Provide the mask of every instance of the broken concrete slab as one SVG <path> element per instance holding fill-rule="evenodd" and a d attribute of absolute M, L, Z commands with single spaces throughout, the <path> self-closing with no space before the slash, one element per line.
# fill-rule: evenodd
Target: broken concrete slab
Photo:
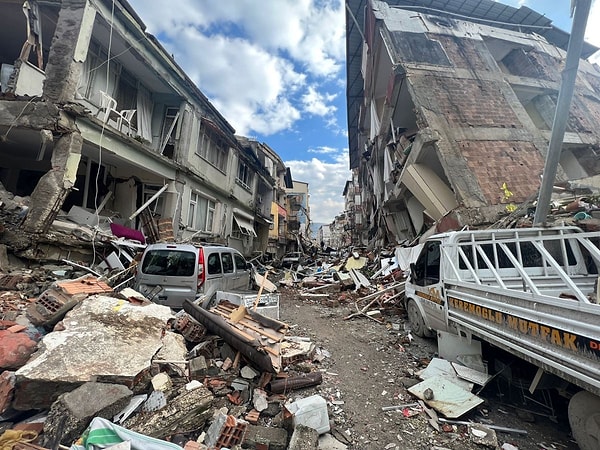
<path fill-rule="evenodd" d="M 115 384 L 89 382 L 70 392 L 63 394 L 53 403 L 44 425 L 44 438 L 43 445 L 54 449 L 58 444 L 69 445 L 81 435 L 94 417 L 99 417 L 110 419 L 127 405 L 133 394 L 126 386 Z"/>
<path fill-rule="evenodd" d="M 141 411 L 124 422 L 124 428 L 149 436 L 161 439 L 179 432 L 188 432 L 202 428 L 212 413 L 212 403 L 214 398 L 211 392 L 203 384 L 194 381 L 168 394 L 166 406 L 156 411 Z"/>
<path fill-rule="evenodd" d="M 425 402 L 428 405 L 448 418 L 457 418 L 484 402 L 484 400 L 450 381 L 442 376 L 434 376 L 408 389 L 409 392 Z"/>
<path fill-rule="evenodd" d="M 245 448 L 263 448 L 266 450 L 286 450 L 288 447 L 288 434 L 286 430 L 282 428 L 268 427 L 258 426 L 249 424 L 243 444 Z"/>
<path fill-rule="evenodd" d="M 472 442 L 479 445 L 494 449 L 498 448 L 498 441 L 497 437 L 496 432 L 492 429 L 480 424 L 473 424 L 469 426 L 469 436 Z"/>
<path fill-rule="evenodd" d="M 153 357 L 163 345 L 163 332 L 168 320 L 174 316 L 168 307 L 154 304 L 135 306 L 125 301 L 96 294 L 84 300 L 66 315 L 62 323 L 63 330 L 51 332 L 42 339 L 38 351 L 30 361 L 16 372 L 17 388 L 15 393 L 14 408 L 20 410 L 49 408 L 60 394 L 71 391 L 83 383 L 91 381 L 116 382 L 133 389 L 150 366 Z"/>
<path fill-rule="evenodd" d="M 158 364 L 170 364 L 178 368 L 181 373 L 185 373 L 187 366 L 186 361 L 187 349 L 185 339 L 182 335 L 169 331 L 165 331 L 162 340 L 162 346 L 153 359 L 152 362 Z"/>
<path fill-rule="evenodd" d="M 7 411 L 10 405 L 12 399 L 16 381 L 16 378 L 14 372 L 8 371 L 6 370 L 0 373 L 0 415 Z"/>
<path fill-rule="evenodd" d="M 344 444 L 328 433 L 320 435 L 318 441 L 318 450 L 345 450 L 349 447 L 345 444 Z"/>
<path fill-rule="evenodd" d="M 310 427 L 302 425 L 297 425 L 294 429 L 289 443 L 288 450 L 318 450 L 318 441 L 319 433 L 314 429 Z"/>

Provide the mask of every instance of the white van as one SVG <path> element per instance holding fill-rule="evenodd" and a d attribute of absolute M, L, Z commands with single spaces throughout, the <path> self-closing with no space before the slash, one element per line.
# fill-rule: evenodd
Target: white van
<path fill-rule="evenodd" d="M 188 244 L 152 244 L 146 247 L 136 272 L 134 288 L 154 302 L 176 309 L 181 309 L 185 299 L 196 300 L 200 301 L 203 307 L 207 308 L 216 300 L 216 291 L 233 291 L 248 290 L 250 286 L 252 267 L 238 251 L 232 248 L 213 244 L 209 245 L 196 246 Z"/>

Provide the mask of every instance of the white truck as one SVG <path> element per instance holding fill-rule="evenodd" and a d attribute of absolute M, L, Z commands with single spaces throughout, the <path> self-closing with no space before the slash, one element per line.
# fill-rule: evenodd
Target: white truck
<path fill-rule="evenodd" d="M 473 337 L 485 341 L 537 366 L 539 370 L 531 383 L 532 390 L 545 372 L 553 374 L 572 384 L 577 392 L 570 398 L 568 414 L 572 432 L 582 450 L 600 449 L 600 322 L 599 285 L 600 251 L 598 247 L 600 233 L 585 233 L 575 227 L 557 227 L 460 231 L 444 233 L 428 238 L 415 263 L 411 264 L 411 274 L 405 286 L 406 308 L 413 333 L 420 336 L 433 336 L 433 331 L 446 331 L 468 340 Z"/>

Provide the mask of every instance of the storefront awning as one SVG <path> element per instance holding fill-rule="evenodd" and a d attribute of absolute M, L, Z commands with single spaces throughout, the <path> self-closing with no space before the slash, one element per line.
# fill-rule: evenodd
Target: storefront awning
<path fill-rule="evenodd" d="M 235 221 L 244 234 L 250 235 L 251 236 L 256 237 L 257 235 L 254 229 L 252 222 L 246 218 L 234 213 L 233 217 Z"/>

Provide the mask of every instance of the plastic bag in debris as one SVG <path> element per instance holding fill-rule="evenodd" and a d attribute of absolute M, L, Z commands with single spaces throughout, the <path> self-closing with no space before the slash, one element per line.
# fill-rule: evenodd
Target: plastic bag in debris
<path fill-rule="evenodd" d="M 140 434 L 129 430 L 102 418 L 96 417 L 92 421 L 84 433 L 78 441 L 70 447 L 70 450 L 98 450 L 102 449 L 125 450 L 182 450 L 182 447 L 172 443 Z M 124 443 L 125 447 L 119 446 Z"/>

